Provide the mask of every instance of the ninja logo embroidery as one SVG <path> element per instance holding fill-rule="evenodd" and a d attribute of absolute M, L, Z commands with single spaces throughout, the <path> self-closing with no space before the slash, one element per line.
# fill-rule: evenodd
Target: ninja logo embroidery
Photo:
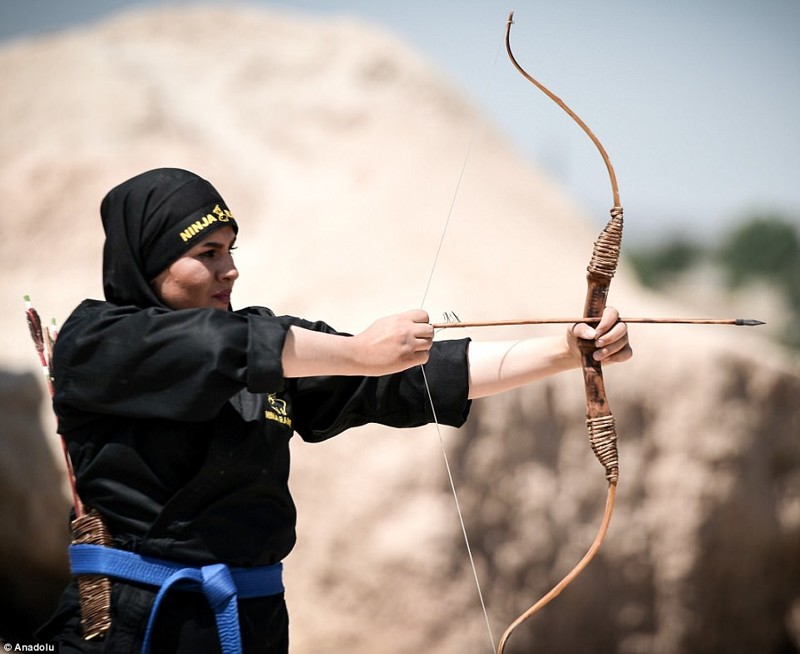
<path fill-rule="evenodd" d="M 197 234 L 205 229 L 210 225 L 217 222 L 228 222 L 233 219 L 232 213 L 227 209 L 223 209 L 217 204 L 212 211 L 199 219 L 195 221 L 182 231 L 179 235 L 183 242 L 187 242 Z"/>
<path fill-rule="evenodd" d="M 292 426 L 292 421 L 288 414 L 286 401 L 279 398 L 273 393 L 266 395 L 268 407 L 265 412 L 265 418 L 290 427 Z"/>

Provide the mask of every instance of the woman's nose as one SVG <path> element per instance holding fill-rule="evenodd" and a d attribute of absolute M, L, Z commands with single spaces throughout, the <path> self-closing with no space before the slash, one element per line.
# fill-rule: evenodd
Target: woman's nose
<path fill-rule="evenodd" d="M 222 267 L 219 274 L 222 279 L 234 281 L 238 278 L 239 274 L 238 270 L 232 258 L 229 258 Z"/>

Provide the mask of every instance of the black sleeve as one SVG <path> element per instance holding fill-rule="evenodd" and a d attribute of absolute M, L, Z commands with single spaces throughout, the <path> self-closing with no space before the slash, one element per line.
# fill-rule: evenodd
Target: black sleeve
<path fill-rule="evenodd" d="M 423 367 L 417 366 L 400 373 L 378 377 L 316 377 L 292 380 L 290 384 L 295 431 L 305 440 L 317 442 L 334 436 L 349 428 L 370 423 L 377 423 L 395 427 L 414 427 L 433 422 L 458 427 L 462 425 L 469 414 L 470 404 L 468 397 L 468 339 L 436 342 L 433 346 L 428 363 Z M 429 387 L 434 410 L 427 392 Z"/>
<path fill-rule="evenodd" d="M 54 351 L 55 408 L 67 407 L 93 413 L 137 417 L 200 421 L 213 418 L 228 399 L 244 388 L 257 393 L 277 391 L 283 384 L 281 357 L 289 320 L 274 317 L 267 309 L 252 309 L 235 312 L 206 309 L 171 310 L 156 308 L 119 307 L 102 302 L 86 301 L 74 312 L 59 334 Z"/>

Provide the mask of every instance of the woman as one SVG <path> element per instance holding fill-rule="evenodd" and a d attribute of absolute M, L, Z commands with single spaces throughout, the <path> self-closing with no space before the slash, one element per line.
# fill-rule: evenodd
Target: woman
<path fill-rule="evenodd" d="M 575 324 L 564 338 L 532 339 L 513 345 L 462 340 L 435 342 L 426 312 L 416 309 L 380 319 L 357 336 L 342 335 L 323 323 L 276 315 L 261 306 L 232 311 L 229 300 L 239 274 L 232 257 L 239 226 L 222 198 L 209 183 L 184 169 L 158 169 L 139 175 L 111 190 L 100 207 L 106 237 L 103 266 L 105 301 L 85 300 L 62 327 L 54 352 L 55 406 L 61 433 L 68 445 L 82 502 L 100 515 L 111 538 L 110 547 L 73 548 L 73 572 L 105 574 L 111 578 L 111 626 L 101 637 L 85 640 L 76 583 L 67 588 L 57 611 L 39 635 L 62 646 L 60 652 L 232 652 L 285 653 L 288 649 L 288 623 L 279 566 L 295 542 L 295 509 L 288 489 L 289 439 L 296 431 L 305 441 L 322 441 L 355 426 L 372 422 L 398 427 L 418 426 L 434 420 L 421 368 L 423 364 L 439 423 L 460 426 L 467 418 L 471 399 L 492 394 L 580 365 L 577 338 L 595 339 L 597 359 L 610 363 L 631 357 L 626 328 L 610 308 L 596 328 Z"/>

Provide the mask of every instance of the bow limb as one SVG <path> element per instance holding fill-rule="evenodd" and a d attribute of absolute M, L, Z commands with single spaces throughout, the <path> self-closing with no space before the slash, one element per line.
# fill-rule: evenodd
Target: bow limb
<path fill-rule="evenodd" d="M 502 654 L 513 631 L 521 624 L 535 614 L 561 593 L 583 570 L 591 561 L 601 546 L 608 529 L 615 501 L 619 469 L 616 443 L 617 439 L 615 421 L 607 399 L 601 363 L 593 359 L 595 347 L 592 341 L 582 340 L 579 343 L 587 404 L 586 420 L 591 448 L 605 469 L 608 486 L 606 505 L 600 527 L 593 543 L 585 555 L 571 571 L 545 595 L 519 616 L 504 632 L 498 644 L 497 653 Z M 623 215 L 615 172 L 608 156 L 601 142 L 588 127 L 561 99 L 527 73 L 516 60 L 510 46 L 510 31 L 513 20 L 513 11 L 508 18 L 505 39 L 507 53 L 514 67 L 527 79 L 561 107 L 582 129 L 596 146 L 607 168 L 612 189 L 613 203 L 610 220 L 595 242 L 591 258 L 587 270 L 587 291 L 583 315 L 588 318 L 599 318 L 604 312 L 611 281 L 616 271 L 620 254 L 623 225 Z"/>

